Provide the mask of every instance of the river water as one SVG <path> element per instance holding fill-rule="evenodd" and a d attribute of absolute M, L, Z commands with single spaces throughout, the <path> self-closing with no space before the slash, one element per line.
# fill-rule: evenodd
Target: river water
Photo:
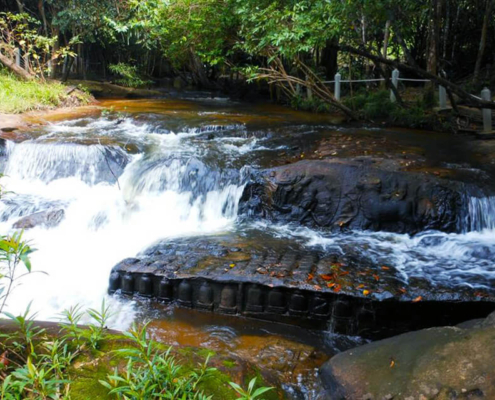
<path fill-rule="evenodd" d="M 367 136 L 379 139 L 393 137 L 409 146 L 411 141 L 424 142 L 424 133 L 418 135 L 375 128 L 339 126 L 331 117 L 292 112 L 279 107 L 236 103 L 222 98 L 196 98 L 190 99 L 143 101 L 115 101 L 103 103 L 112 110 L 103 114 L 97 111 L 81 116 L 51 120 L 45 125 L 23 132 L 24 141 L 7 142 L 3 176 L 0 184 L 6 192 L 0 202 L 0 233 L 7 234 L 21 217 L 47 210 L 64 210 L 64 219 L 55 227 L 38 226 L 24 232 L 25 237 L 37 251 L 32 254 L 33 274 L 24 278 L 9 300 L 8 311 L 21 313 L 33 299 L 32 309 L 40 319 L 55 319 L 62 310 L 78 304 L 85 308 L 98 308 L 105 297 L 113 312 L 111 327 L 125 329 L 133 320 L 151 316 L 155 318 L 154 333 L 170 343 L 216 346 L 222 350 L 235 341 L 239 353 L 251 345 L 256 335 L 284 336 L 272 325 L 246 321 L 239 323 L 222 320 L 191 324 L 191 317 L 178 318 L 175 310 L 165 309 L 161 314 L 150 305 L 106 296 L 109 274 L 112 267 L 124 258 L 134 256 L 158 240 L 256 229 L 318 248 L 322 247 L 343 252 L 350 245 L 375 263 L 396 268 L 406 283 L 411 277 L 421 277 L 435 284 L 491 290 L 495 279 L 495 197 L 474 197 L 467 200 L 470 217 L 462 234 L 426 232 L 413 236 L 379 232 L 355 232 L 336 235 L 306 228 L 238 220 L 238 205 L 245 184 L 253 169 L 277 165 L 278 158 L 297 157 L 311 150 L 317 141 L 333 135 Z M 425 155 L 435 154 L 433 166 L 491 174 L 470 158 L 461 139 L 454 143 L 450 137 L 437 136 L 433 148 L 423 148 Z M 317 339 L 305 341 L 314 349 L 327 342 L 327 355 L 352 344 L 338 344 L 317 334 Z M 212 345 L 211 337 L 226 338 Z M 244 335 L 252 338 L 247 342 L 240 339 Z M 172 334 L 176 331 L 184 332 L 178 337 Z M 445 152 L 438 151 L 440 142 Z"/>

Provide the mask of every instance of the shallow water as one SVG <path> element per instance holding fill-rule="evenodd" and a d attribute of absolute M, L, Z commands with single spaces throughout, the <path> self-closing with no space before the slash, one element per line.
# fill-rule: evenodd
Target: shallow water
<path fill-rule="evenodd" d="M 433 284 L 490 290 L 495 280 L 495 197 L 473 198 L 468 201 L 470 218 L 461 234 L 426 232 L 413 236 L 381 232 L 356 232 L 337 234 L 297 227 L 238 220 L 238 204 L 251 170 L 278 165 L 292 158 L 300 158 L 313 151 L 319 140 L 346 137 L 392 144 L 388 147 L 424 157 L 427 167 L 453 171 L 460 179 L 471 180 L 473 170 L 483 186 L 494 178 L 493 169 L 480 154 L 480 150 L 467 139 L 438 135 L 430 141 L 425 140 L 426 133 L 338 125 L 333 117 L 291 111 L 277 106 L 235 103 L 223 98 L 145 101 L 107 101 L 102 104 L 113 109 L 103 115 L 93 110 L 83 117 L 48 121 L 47 125 L 23 132 L 25 141 L 7 143 L 5 174 L 0 183 L 8 192 L 0 201 L 0 232 L 7 234 L 19 218 L 45 210 L 65 210 L 65 219 L 55 228 L 39 226 L 25 232 L 25 236 L 37 250 L 31 257 L 35 273 L 24 278 L 9 300 L 8 311 L 21 313 L 33 299 L 32 310 L 38 313 L 38 318 L 55 319 L 61 311 L 75 304 L 97 308 L 105 297 L 113 313 L 111 327 L 126 329 L 132 321 L 153 317 L 152 334 L 166 343 L 208 347 L 248 357 L 250 348 L 276 342 L 290 354 L 300 345 L 311 355 L 305 362 L 283 361 L 288 368 L 304 368 L 291 383 L 296 385 L 299 375 L 309 376 L 315 368 L 336 351 L 356 345 L 354 339 L 340 339 L 334 335 L 301 330 L 295 333 L 277 325 L 210 315 L 192 315 L 190 311 L 160 309 L 106 295 L 109 274 L 112 267 L 124 258 L 134 256 L 155 242 L 169 238 L 208 235 L 253 229 L 299 242 L 311 248 L 344 252 L 351 247 L 376 265 L 386 265 L 398 271 L 406 284 L 413 276 L 425 279 Z M 348 151 L 344 141 L 338 152 Z M 259 353 L 271 357 L 267 348 Z"/>

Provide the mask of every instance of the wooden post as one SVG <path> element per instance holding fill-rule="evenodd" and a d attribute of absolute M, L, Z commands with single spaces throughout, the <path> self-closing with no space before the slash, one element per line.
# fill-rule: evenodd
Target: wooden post
<path fill-rule="evenodd" d="M 439 88 L 439 106 L 441 110 L 447 108 L 447 95 L 445 87 L 444 87 L 440 85 Z"/>
<path fill-rule="evenodd" d="M 341 97 L 341 75 L 340 73 L 336 73 L 334 77 L 335 82 L 334 95 L 336 100 L 339 101 L 340 101 Z"/>
<path fill-rule="evenodd" d="M 483 109 L 482 108 L 483 120 L 483 132 L 487 133 L 492 131 L 492 113 L 491 109 L 485 109 L 487 108 Z M 482 99 L 487 101 L 491 101 L 491 91 L 487 88 L 485 87 L 481 92 L 481 97 Z"/>
<path fill-rule="evenodd" d="M 394 85 L 398 90 L 399 75 L 399 71 L 398 69 L 394 69 L 392 73 L 392 85 Z M 396 102 L 397 100 L 395 95 L 393 91 L 391 89 L 390 94 L 390 101 L 392 102 Z"/>

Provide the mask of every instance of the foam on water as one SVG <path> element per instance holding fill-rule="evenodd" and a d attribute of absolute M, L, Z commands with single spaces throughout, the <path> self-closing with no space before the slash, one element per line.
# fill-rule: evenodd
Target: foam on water
<path fill-rule="evenodd" d="M 5 195 L 0 207 L 0 231 L 7 233 L 19 216 L 46 209 L 65 208 L 65 217 L 59 226 L 51 229 L 36 227 L 25 232 L 25 236 L 37 250 L 31 257 L 35 273 L 22 279 L 22 283 L 9 299 L 8 310 L 15 313 L 23 311 L 29 302 L 34 299 L 33 308 L 40 318 L 52 318 L 68 307 L 79 304 L 86 308 L 99 306 L 106 293 L 110 268 L 124 258 L 131 257 L 160 239 L 187 235 L 210 234 L 230 228 L 236 219 L 237 206 L 244 187 L 239 174 L 214 183 L 209 187 L 197 188 L 191 181 L 190 157 L 169 158 L 175 146 L 180 146 L 181 136 L 175 135 L 173 140 L 163 140 L 150 157 L 121 154 L 120 147 L 50 143 L 40 140 L 11 145 L 5 174 L 0 183 L 12 193 Z M 113 151 L 130 160 L 117 181 L 99 179 Z M 112 325 L 117 328 L 124 328 L 133 320 L 133 303 L 122 303 L 110 298 L 115 315 Z"/>
<path fill-rule="evenodd" d="M 349 251 L 362 257 L 377 266 L 387 265 L 396 268 L 406 284 L 412 276 L 424 278 L 435 284 L 439 284 L 455 287 L 468 287 L 493 290 L 495 282 L 495 229 L 485 228 L 464 233 L 447 233 L 435 231 L 423 232 L 414 236 L 385 232 L 357 231 L 345 233 L 332 233 L 319 231 L 307 228 L 288 225 L 277 225 L 258 222 L 253 224 L 253 228 L 271 231 L 275 236 L 291 238 L 304 242 L 307 246 L 321 248 L 341 254 L 345 254 Z"/>

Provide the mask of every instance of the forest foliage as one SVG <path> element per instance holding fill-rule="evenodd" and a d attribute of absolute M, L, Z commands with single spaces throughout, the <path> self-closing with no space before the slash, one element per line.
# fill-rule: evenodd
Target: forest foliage
<path fill-rule="evenodd" d="M 494 0 L 167 0 L 0 0 L 0 9 L 12 14 L 3 14 L 0 20 L 23 14 L 26 25 L 44 38 L 46 52 L 39 57 L 50 61 L 50 74 L 55 76 L 69 70 L 81 77 L 118 75 L 129 84 L 141 85 L 151 79 L 158 80 L 167 77 L 179 77 L 196 86 L 210 88 L 241 81 L 263 79 L 277 89 L 277 96 L 291 100 L 305 88 L 321 101 L 335 105 L 349 113 L 341 103 L 336 104 L 333 94 L 321 86 L 324 81 L 333 79 L 335 73 L 339 71 L 344 79 L 385 77 L 384 85 L 390 87 L 389 77 L 393 68 L 403 69 L 407 76 L 427 78 L 442 84 L 462 99 L 479 105 L 478 100 L 468 97 L 467 92 L 478 91 L 483 85 L 493 85 L 493 68 L 495 53 L 495 35 Z M 463 89 L 442 83 L 441 79 L 462 84 Z"/>

